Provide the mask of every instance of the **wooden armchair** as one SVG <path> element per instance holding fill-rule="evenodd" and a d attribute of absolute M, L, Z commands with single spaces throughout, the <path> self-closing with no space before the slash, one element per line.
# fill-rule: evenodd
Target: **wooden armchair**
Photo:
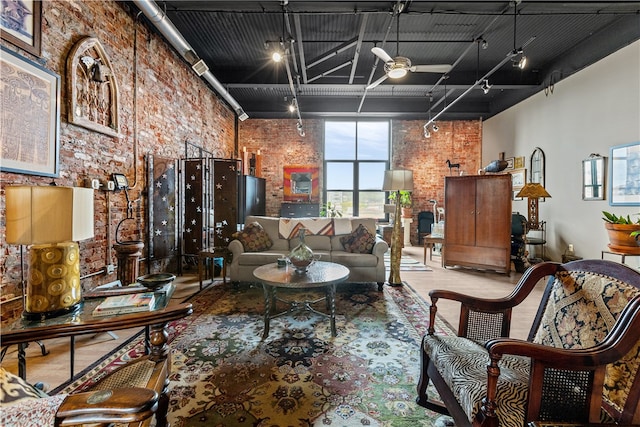
<path fill-rule="evenodd" d="M 456 426 L 524 426 L 533 421 L 588 423 L 640 424 L 640 339 L 640 273 L 622 264 L 601 260 L 582 260 L 563 264 L 546 262 L 538 264 L 526 271 L 512 293 L 501 299 L 482 299 L 444 290 L 431 290 L 430 327 L 422 342 L 422 361 L 417 400 L 419 405 L 453 416 Z M 521 303 L 539 281 L 548 277 L 548 281 L 527 341 L 508 338 L 513 307 Z M 461 305 L 458 336 L 452 337 L 433 335 L 438 302 L 442 298 L 458 301 Z M 427 387 L 431 380 L 444 403 L 428 398 Z"/>
<path fill-rule="evenodd" d="M 34 388 L 19 377 L 0 369 L 0 400 L 2 407 L 0 414 L 0 425 L 27 425 L 42 426 L 46 425 L 65 426 L 90 424 L 95 425 L 127 424 L 133 426 L 149 426 L 155 417 L 155 427 L 166 427 L 169 401 L 167 391 L 169 381 L 170 359 L 166 327 L 169 322 L 190 315 L 193 310 L 191 303 L 181 303 L 155 311 L 92 319 L 74 324 L 51 325 L 45 328 L 33 328 L 27 331 L 20 330 L 3 332 L 2 339 L 12 344 L 30 341 L 35 337 L 46 335 L 52 337 L 73 336 L 79 334 L 149 325 L 148 336 L 149 354 L 126 363 L 95 383 L 90 389 L 81 393 L 48 396 Z"/>

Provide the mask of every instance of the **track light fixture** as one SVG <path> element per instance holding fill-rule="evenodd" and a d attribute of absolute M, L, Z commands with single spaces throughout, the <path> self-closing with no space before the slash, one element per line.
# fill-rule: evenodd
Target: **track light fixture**
<path fill-rule="evenodd" d="M 482 84 L 481 87 L 482 91 L 483 89 L 484 94 L 488 94 L 492 86 L 491 84 L 490 86 L 488 79 L 484 79 Z"/>
<path fill-rule="evenodd" d="M 297 109 L 297 103 L 296 98 L 293 98 L 291 102 L 288 106 L 288 111 L 292 113 L 296 111 Z"/>
<path fill-rule="evenodd" d="M 298 121 L 297 125 L 296 126 L 298 133 L 302 138 L 303 136 L 304 138 L 305 134 L 301 121 Z"/>
<path fill-rule="evenodd" d="M 426 124 L 423 126 L 424 132 L 424 137 L 426 138 L 430 138 L 430 136 L 431 136 L 428 128 L 428 124 Z"/>
<path fill-rule="evenodd" d="M 523 54 L 517 64 L 518 68 L 523 69 L 526 67 L 527 61 L 527 57 Z"/>
<path fill-rule="evenodd" d="M 283 58 L 283 54 L 278 50 L 277 50 L 273 52 L 271 57 L 273 61 L 277 63 L 281 62 Z"/>
<path fill-rule="evenodd" d="M 433 132 L 438 132 L 439 128 L 436 124 L 435 121 L 432 125 L 432 128 Z"/>

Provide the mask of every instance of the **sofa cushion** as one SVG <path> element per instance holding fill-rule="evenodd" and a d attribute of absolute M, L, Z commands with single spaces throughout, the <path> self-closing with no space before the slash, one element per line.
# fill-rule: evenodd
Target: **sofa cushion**
<path fill-rule="evenodd" d="M 378 263 L 378 257 L 372 254 L 362 254 L 354 253 L 343 251 L 332 251 L 330 261 L 352 268 L 360 267 L 364 267 L 368 268 L 375 269 Z M 320 261 L 329 261 L 323 257 Z"/>
<path fill-rule="evenodd" d="M 318 250 L 331 251 L 331 243 L 330 236 L 326 236 L 306 235 L 305 238 L 305 244 L 314 252 Z M 289 248 L 292 250 L 300 244 L 300 238 L 296 237 L 289 240 Z"/>
<path fill-rule="evenodd" d="M 233 237 L 237 239 L 242 243 L 243 247 L 246 252 L 258 252 L 266 250 L 272 247 L 273 243 L 271 239 L 259 222 L 251 222 L 246 225 L 242 231 L 234 233 Z"/>
<path fill-rule="evenodd" d="M 345 251 L 355 253 L 372 253 L 372 250 L 375 243 L 375 235 L 372 235 L 364 225 L 360 224 L 356 229 L 349 234 L 340 238 L 341 243 L 344 247 Z"/>

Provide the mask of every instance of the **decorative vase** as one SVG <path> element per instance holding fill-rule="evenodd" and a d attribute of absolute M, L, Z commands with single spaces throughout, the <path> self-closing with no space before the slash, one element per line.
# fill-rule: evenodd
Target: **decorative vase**
<path fill-rule="evenodd" d="M 300 242 L 289 254 L 289 260 L 294 267 L 297 273 L 306 273 L 307 269 L 313 262 L 315 258 L 312 250 L 305 243 L 306 228 L 301 228 L 298 235 Z"/>
<path fill-rule="evenodd" d="M 616 224 L 605 222 L 605 227 L 607 230 L 609 238 L 609 242 L 608 247 L 612 250 L 616 252 L 628 254 L 640 254 L 640 247 L 638 242 L 634 237 L 630 235 L 633 231 L 640 230 L 640 225 L 636 224 Z"/>

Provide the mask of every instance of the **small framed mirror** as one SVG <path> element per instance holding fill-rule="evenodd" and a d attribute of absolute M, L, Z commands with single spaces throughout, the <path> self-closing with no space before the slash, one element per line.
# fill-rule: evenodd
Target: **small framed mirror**
<path fill-rule="evenodd" d="M 588 158 L 582 161 L 582 178 L 583 184 L 582 199 L 587 201 L 592 200 L 604 200 L 605 196 L 606 159 L 607 158 L 596 154 L 591 154 Z"/>

